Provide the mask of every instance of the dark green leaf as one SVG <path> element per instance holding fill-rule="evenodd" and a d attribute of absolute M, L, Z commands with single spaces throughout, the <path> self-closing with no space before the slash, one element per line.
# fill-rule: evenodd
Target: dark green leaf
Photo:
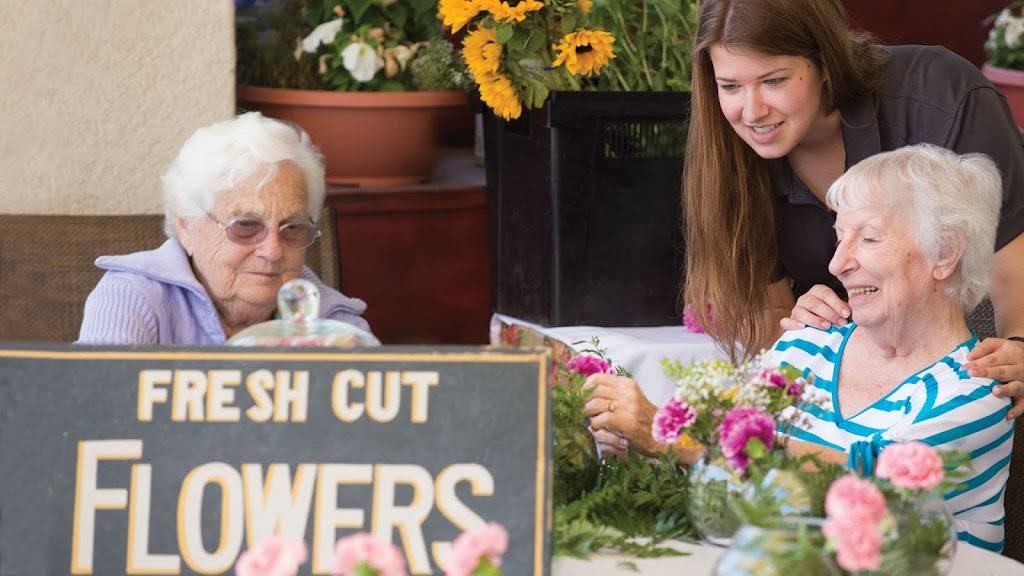
<path fill-rule="evenodd" d="M 507 23 L 503 23 L 498 26 L 496 30 L 496 39 L 499 44 L 505 44 L 513 37 L 514 33 L 513 27 Z"/>

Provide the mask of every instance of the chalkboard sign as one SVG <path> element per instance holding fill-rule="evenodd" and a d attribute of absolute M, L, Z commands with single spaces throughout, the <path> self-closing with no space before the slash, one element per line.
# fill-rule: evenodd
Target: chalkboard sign
<path fill-rule="evenodd" d="M 550 420 L 546 376 L 550 360 L 544 352 L 459 348 L 398 347 L 356 351 L 203 349 L 40 347 L 0 348 L 0 574 L 231 574 L 238 554 L 275 532 L 306 539 L 311 555 L 301 574 L 330 574 L 336 538 L 363 530 L 399 545 L 412 574 L 441 573 L 450 543 L 461 531 L 495 520 L 509 529 L 510 547 L 503 561 L 506 575 L 548 575 Z"/>

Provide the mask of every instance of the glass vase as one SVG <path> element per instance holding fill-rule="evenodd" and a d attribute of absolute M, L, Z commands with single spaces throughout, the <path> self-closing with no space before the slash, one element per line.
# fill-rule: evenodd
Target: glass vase
<path fill-rule="evenodd" d="M 822 531 L 823 519 L 814 518 L 789 517 L 769 520 L 765 526 L 743 525 L 736 533 L 729 548 L 720 558 L 712 574 L 718 576 L 836 576 L 841 574 L 832 557 L 825 549 L 826 539 Z"/>
<path fill-rule="evenodd" d="M 882 563 L 878 574 L 898 574 L 902 576 L 944 576 L 950 572 L 957 545 L 957 537 L 952 517 L 940 494 L 928 493 L 887 499 L 889 515 L 882 521 Z"/>
<path fill-rule="evenodd" d="M 691 520 L 703 540 L 709 543 L 721 546 L 728 546 L 732 537 L 740 527 L 741 523 L 730 502 L 730 498 L 743 497 L 748 488 L 741 475 L 733 470 L 721 456 L 699 459 L 692 467 L 690 473 L 690 505 L 689 512 Z"/>

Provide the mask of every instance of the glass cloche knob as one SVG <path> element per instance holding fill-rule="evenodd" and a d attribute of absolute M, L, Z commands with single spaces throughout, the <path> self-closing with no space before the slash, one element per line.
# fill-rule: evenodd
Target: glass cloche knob
<path fill-rule="evenodd" d="M 294 279 L 284 284 L 278 292 L 278 309 L 281 319 L 256 324 L 238 333 L 226 342 L 229 346 L 301 347 L 340 347 L 347 348 L 369 346 L 379 346 L 380 342 L 370 333 L 350 324 L 336 320 L 319 318 L 321 296 L 316 284 L 303 279 Z"/>

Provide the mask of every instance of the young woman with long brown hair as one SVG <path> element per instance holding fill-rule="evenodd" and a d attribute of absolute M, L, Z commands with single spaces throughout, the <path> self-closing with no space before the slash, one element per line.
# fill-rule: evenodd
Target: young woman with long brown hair
<path fill-rule="evenodd" d="M 826 191 L 849 167 L 874 154 L 912 144 L 931 143 L 962 153 L 981 152 L 993 158 L 1002 172 L 1004 193 L 994 261 L 993 304 L 1000 338 L 985 339 L 964 367 L 976 375 L 1005 381 L 997 393 L 1018 397 L 1012 418 L 1024 411 L 1024 338 L 1024 296 L 1024 147 L 1003 98 L 970 63 L 940 47 L 875 45 L 868 34 L 850 32 L 840 0 L 702 0 L 692 62 L 692 109 L 685 164 L 684 200 L 687 249 L 686 301 L 693 303 L 710 335 L 735 359 L 769 347 L 785 329 L 843 324 L 851 317 L 841 284 L 827 270 L 835 248 L 834 216 L 823 204 Z M 600 375 L 590 380 L 595 389 L 587 409 L 600 440 L 613 443 L 627 438 L 641 449 L 651 450 L 650 425 L 654 410 L 633 381 Z M 877 294 L 880 288 L 867 286 L 865 294 Z"/>

